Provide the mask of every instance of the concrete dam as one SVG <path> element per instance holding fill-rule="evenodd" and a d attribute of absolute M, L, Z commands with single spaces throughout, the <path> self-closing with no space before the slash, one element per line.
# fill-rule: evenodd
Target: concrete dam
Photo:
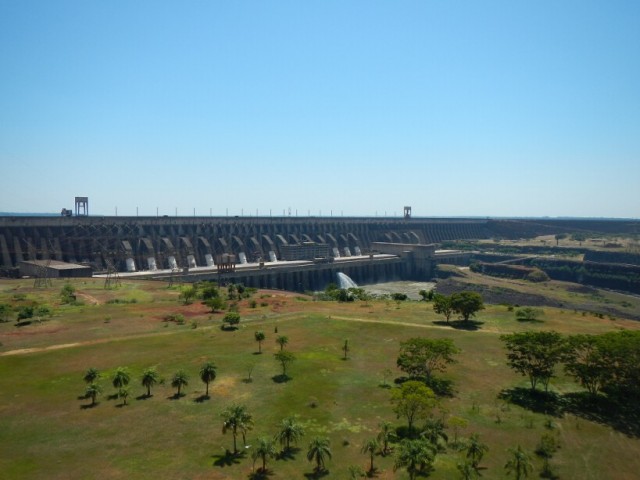
<path fill-rule="evenodd" d="M 434 245 L 447 240 L 530 237 L 535 235 L 582 231 L 611 232 L 638 231 L 638 221 L 478 219 L 321 217 L 124 217 L 79 215 L 75 216 L 0 216 L 0 275 L 20 276 L 20 267 L 26 262 L 63 262 L 91 267 L 94 273 L 113 271 L 156 278 L 179 272 L 187 281 L 208 278 L 224 278 L 251 286 L 297 290 L 319 287 L 335 279 L 335 273 L 341 270 L 360 284 L 395 279 L 427 280 L 432 277 L 434 263 L 465 261 L 450 254 L 437 254 Z"/>

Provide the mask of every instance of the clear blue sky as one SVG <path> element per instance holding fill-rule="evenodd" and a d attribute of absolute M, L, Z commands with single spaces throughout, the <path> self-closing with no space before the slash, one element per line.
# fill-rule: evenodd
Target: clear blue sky
<path fill-rule="evenodd" d="M 404 205 L 411 205 L 415 216 L 561 216 L 640 217 L 640 3 L 636 0 L 453 1 L 449 0 L 389 1 L 309 0 L 282 1 L 0 0 L 0 211 L 53 212 L 72 207 L 74 196 L 89 196 L 90 213 L 129 215 L 177 214 L 228 215 L 282 214 L 284 208 L 300 215 L 400 215 Z"/>

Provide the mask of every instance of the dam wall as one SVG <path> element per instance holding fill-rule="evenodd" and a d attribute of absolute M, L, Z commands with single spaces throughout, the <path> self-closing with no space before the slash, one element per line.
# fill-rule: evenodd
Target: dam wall
<path fill-rule="evenodd" d="M 327 246 L 330 257 L 337 258 L 365 255 L 375 251 L 374 242 L 412 245 L 437 243 L 449 240 L 499 238 L 523 238 L 542 234 L 565 233 L 573 231 L 631 233 L 640 232 L 640 223 L 636 220 L 593 220 L 437 218 L 293 217 L 124 217 L 102 216 L 2 216 L 0 220 L 0 275 L 16 275 L 19 262 L 50 259 L 90 266 L 96 272 L 112 269 L 123 272 L 147 271 L 214 266 L 216 257 L 232 254 L 242 262 L 260 262 L 273 263 L 281 260 L 288 246 L 310 243 Z"/>

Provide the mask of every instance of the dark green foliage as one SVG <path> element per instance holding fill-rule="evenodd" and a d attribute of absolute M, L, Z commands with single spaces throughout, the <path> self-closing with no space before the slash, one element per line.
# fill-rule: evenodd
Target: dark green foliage
<path fill-rule="evenodd" d="M 391 297 L 394 301 L 405 301 L 409 298 L 408 297 L 406 294 L 402 293 L 393 293 L 392 292 Z"/>
<path fill-rule="evenodd" d="M 62 304 L 73 304 L 76 300 L 75 290 L 73 286 L 67 283 L 62 288 L 60 294 Z"/>
<path fill-rule="evenodd" d="M 529 307 L 524 307 L 516 310 L 515 313 L 516 319 L 519 321 L 527 321 L 531 322 L 535 321 L 539 321 L 540 317 L 545 313 L 540 309 Z"/>
<path fill-rule="evenodd" d="M 435 406 L 437 402 L 434 392 L 420 381 L 407 381 L 398 388 L 394 388 L 391 392 L 391 402 L 398 417 L 403 417 L 407 420 L 408 428 L 408 434 L 412 434 L 414 422 L 427 417 Z"/>
<path fill-rule="evenodd" d="M 476 292 L 465 291 L 461 292 L 458 292 L 451 295 L 451 308 L 462 317 L 465 322 L 468 322 L 470 317 L 473 317 L 479 311 L 485 308 L 483 302 L 482 296 Z"/>
<path fill-rule="evenodd" d="M 96 368 L 92 367 L 87 370 L 87 371 L 84 376 L 83 379 L 87 384 L 91 384 L 96 382 L 100 377 L 100 373 L 99 372 Z"/>
<path fill-rule="evenodd" d="M 433 297 L 433 309 L 435 313 L 444 315 L 448 323 L 451 316 L 454 312 L 451 302 L 451 297 L 435 293 Z"/>
<path fill-rule="evenodd" d="M 423 439 L 419 439 L 413 440 L 409 439 L 405 439 L 400 442 L 394 464 L 394 471 L 400 468 L 406 468 L 410 479 L 414 480 L 418 474 L 425 474 L 432 470 L 436 452 L 433 446 L 427 441 Z"/>
<path fill-rule="evenodd" d="M 189 377 L 184 370 L 178 370 L 174 375 L 171 382 L 171 386 L 177 389 L 176 397 L 180 397 L 182 388 L 188 385 Z"/>
<path fill-rule="evenodd" d="M 543 331 L 539 332 L 526 332 L 503 335 L 499 338 L 505 343 L 507 350 L 508 365 L 524 376 L 528 376 L 532 390 L 535 390 L 538 383 L 542 383 L 547 391 L 549 382 L 554 375 L 555 366 L 563 360 L 567 350 L 565 341 L 559 333 L 551 331 Z"/>
<path fill-rule="evenodd" d="M 274 358 L 281 364 L 282 370 L 282 377 L 287 378 L 286 368 L 295 360 L 295 355 L 291 352 L 282 350 L 274 353 Z"/>
<path fill-rule="evenodd" d="M 215 380 L 217 372 L 216 371 L 217 368 L 213 362 L 206 362 L 201 368 L 199 373 L 201 381 L 206 384 L 206 392 L 205 394 L 208 398 L 209 383 Z"/>
<path fill-rule="evenodd" d="M 223 324 L 228 324 L 228 328 L 232 329 L 237 327 L 236 326 L 240 323 L 240 314 L 236 312 L 228 312 L 223 318 Z"/>
<path fill-rule="evenodd" d="M 430 379 L 436 371 L 444 372 L 447 365 L 455 362 L 453 356 L 461 352 L 450 339 L 433 339 L 417 337 L 413 338 L 401 343 L 399 355 L 397 359 L 397 366 L 404 372 L 413 377 Z"/>
<path fill-rule="evenodd" d="M 7 322 L 9 321 L 9 317 L 12 312 L 12 309 L 10 305 L 5 303 L 1 303 L 3 304 L 0 304 L 0 322 Z"/>
<path fill-rule="evenodd" d="M 18 310 L 17 321 L 21 320 L 33 318 L 35 308 L 32 306 L 21 306 Z"/>
<path fill-rule="evenodd" d="M 320 472 L 325 470 L 325 459 L 333 457 L 330 447 L 330 443 L 328 438 L 320 437 L 316 437 L 309 443 L 307 454 L 307 458 L 309 462 L 315 461 L 316 463 L 315 471 Z"/>

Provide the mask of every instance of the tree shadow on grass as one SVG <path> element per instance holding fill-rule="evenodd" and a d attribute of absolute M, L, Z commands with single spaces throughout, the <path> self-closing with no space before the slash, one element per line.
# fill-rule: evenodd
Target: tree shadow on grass
<path fill-rule="evenodd" d="M 244 452 L 240 452 L 237 454 L 235 454 L 229 450 L 226 450 L 224 454 L 218 455 L 213 455 L 212 458 L 214 458 L 213 466 L 221 467 L 221 468 L 234 465 L 235 464 L 239 464 L 242 459 L 246 456 Z"/>
<path fill-rule="evenodd" d="M 565 394 L 565 411 L 567 412 L 590 421 L 606 425 L 622 433 L 632 437 L 640 437 L 640 409 L 635 401 L 618 401 L 599 395 L 595 396 L 585 392 L 576 392 Z"/>
<path fill-rule="evenodd" d="M 276 383 L 285 383 L 291 380 L 292 378 L 287 375 L 283 374 L 279 374 L 281 375 L 276 375 L 272 377 L 272 380 Z"/>
<path fill-rule="evenodd" d="M 554 392 L 547 392 L 529 389 L 529 388 L 516 387 L 516 388 L 502 390 L 498 395 L 498 398 L 517 405 L 533 412 L 557 417 L 562 416 L 564 408 L 564 401 L 561 395 Z"/>
<path fill-rule="evenodd" d="M 433 321 L 433 325 L 449 327 L 458 330 L 475 331 L 478 331 L 485 322 L 473 320 L 463 321 L 465 320 L 455 320 L 450 322 L 442 321 Z"/>
<path fill-rule="evenodd" d="M 146 400 L 152 397 L 153 395 L 142 394 L 134 398 L 137 400 Z"/>
<path fill-rule="evenodd" d="M 255 471 L 250 473 L 248 477 L 251 480 L 264 480 L 273 475 L 273 472 L 267 468 L 266 470 L 259 469 Z"/>
<path fill-rule="evenodd" d="M 210 396 L 205 394 L 203 394 L 194 399 L 195 404 L 196 403 L 202 403 L 210 399 Z"/>
<path fill-rule="evenodd" d="M 88 404 L 80 405 L 79 409 L 80 408 L 82 410 L 92 409 L 98 406 L 99 404 L 99 402 L 97 402 L 93 404 Z"/>
<path fill-rule="evenodd" d="M 108 400 L 116 400 L 120 397 L 119 396 L 116 392 L 115 394 L 108 395 L 106 398 Z"/>
<path fill-rule="evenodd" d="M 329 475 L 329 471 L 327 469 L 323 469 L 321 470 L 313 470 L 315 471 L 309 473 L 305 473 L 304 476 L 305 477 L 310 480 L 316 480 L 324 477 Z"/>
<path fill-rule="evenodd" d="M 291 447 L 287 450 L 284 450 L 277 454 L 276 456 L 276 460 L 281 461 L 279 460 L 286 461 L 293 460 L 295 459 L 295 455 L 301 451 L 302 450 L 298 447 Z"/>
<path fill-rule="evenodd" d="M 181 398 L 185 397 L 187 395 L 184 393 L 179 393 L 181 394 L 176 393 L 166 398 L 169 400 L 178 400 Z"/>

